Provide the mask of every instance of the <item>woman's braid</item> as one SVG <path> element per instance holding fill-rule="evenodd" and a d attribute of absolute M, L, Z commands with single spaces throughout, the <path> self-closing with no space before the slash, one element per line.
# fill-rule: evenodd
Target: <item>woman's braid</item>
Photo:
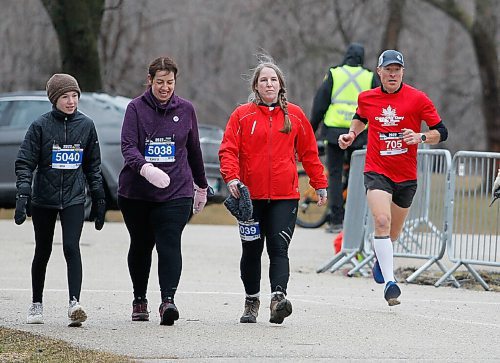
<path fill-rule="evenodd" d="M 284 123 L 283 128 L 279 131 L 287 134 L 291 132 L 292 125 L 289 117 L 288 108 L 288 102 L 286 96 L 286 92 L 285 88 L 282 87 L 279 93 L 278 98 L 278 102 L 284 113 Z"/>

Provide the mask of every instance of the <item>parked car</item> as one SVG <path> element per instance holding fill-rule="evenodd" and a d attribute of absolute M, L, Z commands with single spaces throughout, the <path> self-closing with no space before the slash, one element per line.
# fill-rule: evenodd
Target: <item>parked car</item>
<path fill-rule="evenodd" d="M 27 92 L 6 93 L 0 94 L 0 208 L 15 208 L 16 180 L 14 166 L 18 151 L 29 125 L 39 116 L 51 109 L 51 105 L 47 98 L 45 91 L 31 91 Z M 97 130 L 100 142 L 103 175 L 107 197 L 107 203 L 108 209 L 117 209 L 117 197 L 118 175 L 123 166 L 123 159 L 120 148 L 121 127 L 125 111 L 130 99 L 125 97 L 98 93 L 89 93 L 83 92 L 80 99 L 78 109 L 93 119 Z M 215 193 L 213 196 L 209 196 L 208 203 L 221 203 L 229 193 L 220 175 L 218 155 L 218 148 L 222 140 L 223 130 L 219 127 L 200 123 L 199 128 L 201 145 L 207 178 Z M 90 197 L 87 203 L 87 213 L 90 206 Z"/>

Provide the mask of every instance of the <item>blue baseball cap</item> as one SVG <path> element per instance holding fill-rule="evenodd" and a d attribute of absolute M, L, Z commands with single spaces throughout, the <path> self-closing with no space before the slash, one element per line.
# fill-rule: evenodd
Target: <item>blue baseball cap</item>
<path fill-rule="evenodd" d="M 378 62 L 378 66 L 376 67 L 384 67 L 390 64 L 398 64 L 404 67 L 404 59 L 402 53 L 399 52 L 395 50 L 385 50 L 379 57 Z"/>

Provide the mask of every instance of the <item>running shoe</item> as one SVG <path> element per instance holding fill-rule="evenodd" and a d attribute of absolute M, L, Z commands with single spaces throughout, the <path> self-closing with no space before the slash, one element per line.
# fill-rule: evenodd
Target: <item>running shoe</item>
<path fill-rule="evenodd" d="M 393 281 L 389 281 L 386 285 L 384 291 L 384 297 L 386 301 L 387 301 L 389 306 L 392 306 L 400 304 L 400 302 L 397 298 L 401 295 L 401 291 L 397 284 Z"/>
<path fill-rule="evenodd" d="M 283 323 L 284 319 L 289 316 L 292 312 L 292 305 L 290 301 L 285 297 L 284 293 L 280 292 L 276 292 L 272 294 L 270 306 L 270 318 L 269 322 L 272 323 L 279 324 Z"/>
<path fill-rule="evenodd" d="M 69 327 L 80 327 L 85 320 L 86 322 L 87 316 L 83 308 L 80 304 L 76 299 L 74 299 L 70 301 L 68 309 Z"/>
<path fill-rule="evenodd" d="M 240 319 L 240 323 L 256 323 L 257 318 L 260 305 L 260 301 L 258 297 L 246 297 L 245 299 L 245 303 L 244 312 L 241 318 Z"/>
<path fill-rule="evenodd" d="M 149 316 L 148 303 L 147 299 L 134 299 L 133 304 L 132 321 L 149 321 Z"/>
<path fill-rule="evenodd" d="M 378 260 L 375 260 L 375 262 L 372 269 L 372 275 L 375 282 L 379 284 L 383 284 L 385 282 Z"/>
<path fill-rule="evenodd" d="M 43 304 L 38 302 L 31 304 L 28 310 L 27 320 L 27 324 L 42 324 L 44 323 L 43 316 Z"/>
<path fill-rule="evenodd" d="M 173 299 L 165 299 L 161 304 L 159 308 L 160 317 L 161 321 L 160 320 L 160 325 L 165 325 L 169 326 L 173 325 L 175 321 L 179 319 L 179 312 L 177 308 L 174 303 Z"/>

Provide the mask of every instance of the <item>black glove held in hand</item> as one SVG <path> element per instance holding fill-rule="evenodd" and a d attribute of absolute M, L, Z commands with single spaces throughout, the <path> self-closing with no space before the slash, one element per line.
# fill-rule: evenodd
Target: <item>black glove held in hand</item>
<path fill-rule="evenodd" d="M 249 191 L 247 187 L 239 182 L 238 187 L 240 190 L 240 198 L 234 198 L 231 194 L 224 202 L 224 204 L 229 211 L 234 216 L 240 221 L 249 221 L 252 217 L 253 211 L 253 207 Z"/>
<path fill-rule="evenodd" d="M 106 209 L 106 203 L 104 199 L 99 199 L 92 202 L 91 212 L 89 217 L 90 221 L 95 221 L 95 229 L 100 231 L 103 227 L 105 219 Z"/>
<path fill-rule="evenodd" d="M 14 218 L 16 225 L 20 225 L 25 221 L 27 216 L 31 216 L 30 196 L 26 195 L 18 195 L 16 198 L 16 206 Z"/>

